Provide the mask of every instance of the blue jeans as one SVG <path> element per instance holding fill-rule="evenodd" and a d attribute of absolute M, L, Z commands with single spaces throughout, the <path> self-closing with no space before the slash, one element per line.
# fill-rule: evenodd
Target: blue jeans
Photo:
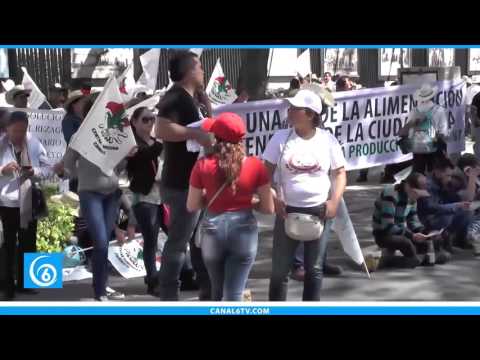
<path fill-rule="evenodd" d="M 166 301 L 178 301 L 180 288 L 180 274 L 185 261 L 187 245 L 191 240 L 199 218 L 200 212 L 191 213 L 187 210 L 186 205 L 188 190 L 182 190 L 167 188 L 162 186 L 161 191 L 162 199 L 170 208 L 170 223 L 168 233 L 168 238 L 164 246 L 162 256 L 161 267 L 158 276 L 160 295 L 161 300 Z M 198 253 L 191 246 L 192 262 L 194 262 L 193 257 Z M 197 271 L 195 262 L 193 269 Z"/>
<path fill-rule="evenodd" d="M 158 237 L 161 220 L 160 218 L 161 214 L 160 207 L 159 205 L 141 202 L 133 206 L 133 210 L 138 224 L 144 240 L 143 251 L 143 256 L 146 272 L 147 283 L 152 286 L 154 286 L 157 279 L 156 257 Z"/>
<path fill-rule="evenodd" d="M 212 301 L 242 301 L 243 294 L 249 274 L 256 257 L 258 242 L 258 232 L 257 221 L 251 210 L 244 211 L 226 212 L 219 214 L 207 213 L 201 224 L 202 237 L 201 246 L 204 262 L 210 278 L 212 291 Z"/>
<path fill-rule="evenodd" d="M 296 250 L 299 245 L 303 243 L 304 249 L 304 259 L 305 275 L 303 297 L 303 301 L 319 301 L 321 288 L 323 277 L 323 265 L 332 222 L 330 219 L 326 221 L 323 233 L 319 239 L 311 241 L 301 242 L 290 238 L 286 235 L 284 225 L 284 219 L 277 216 L 275 220 L 274 231 L 272 261 L 272 272 L 270 280 L 269 297 L 269 301 L 284 301 L 287 299 L 288 283 L 288 275 L 293 265 Z"/>
<path fill-rule="evenodd" d="M 79 192 L 80 205 L 83 216 L 87 224 L 89 233 L 93 243 L 92 261 L 93 275 L 93 284 L 95 297 L 106 296 L 106 289 L 108 278 L 108 252 L 109 242 L 112 238 L 112 234 L 119 211 L 119 204 L 121 193 L 119 190 L 109 194 L 86 191 Z"/>

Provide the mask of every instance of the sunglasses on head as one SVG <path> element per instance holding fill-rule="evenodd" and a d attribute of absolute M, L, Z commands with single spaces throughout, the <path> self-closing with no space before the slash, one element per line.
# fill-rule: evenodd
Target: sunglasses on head
<path fill-rule="evenodd" d="M 288 109 L 288 111 L 303 111 L 301 110 L 306 111 L 307 109 L 308 108 L 301 107 L 290 106 Z"/>
<path fill-rule="evenodd" d="M 141 119 L 142 123 L 147 124 L 151 122 L 154 122 L 156 118 L 154 117 L 156 116 L 153 116 L 149 117 L 142 117 Z"/>

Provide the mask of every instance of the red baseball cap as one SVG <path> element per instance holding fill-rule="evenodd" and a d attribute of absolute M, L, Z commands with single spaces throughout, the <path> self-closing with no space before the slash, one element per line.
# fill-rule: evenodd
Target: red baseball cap
<path fill-rule="evenodd" d="M 213 133 L 217 137 L 228 142 L 233 143 L 238 143 L 242 140 L 246 133 L 246 129 L 244 121 L 240 116 L 234 113 L 225 112 L 221 114 L 215 118 L 206 118 L 202 124 L 202 127 L 205 131 Z"/>

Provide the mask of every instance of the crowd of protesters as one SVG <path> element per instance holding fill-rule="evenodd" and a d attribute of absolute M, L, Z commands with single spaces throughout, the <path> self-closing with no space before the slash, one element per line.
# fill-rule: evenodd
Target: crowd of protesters
<path fill-rule="evenodd" d="M 6 261 L 2 264 L 6 279 L 3 287 L 5 300 L 13 300 L 17 292 L 33 292 L 24 288 L 23 269 L 23 253 L 36 251 L 37 208 L 33 206 L 36 192 L 35 180 L 41 175 L 54 173 L 69 181 L 69 190 L 79 195 L 80 213 L 76 220 L 75 232 L 82 246 L 93 246 L 90 257 L 93 277 L 93 298 L 98 301 L 121 300 L 125 295 L 109 287 L 108 251 L 110 241 L 115 238 L 121 243 L 132 239 L 137 230 L 142 234 L 146 274 L 145 281 L 147 293 L 164 301 L 179 301 L 181 290 L 198 289 L 200 300 L 241 301 L 258 249 L 258 225 L 253 211 L 275 215 L 269 300 L 286 301 L 288 276 L 304 282 L 303 301 L 320 301 L 323 275 L 339 275 L 342 270 L 327 263 L 327 247 L 332 225 L 346 186 L 346 161 L 337 139 L 322 127 L 320 117 L 327 107 L 321 96 L 303 86 L 315 83 L 330 92 L 348 91 L 360 88 L 349 76 L 325 74 L 319 79 L 315 74 L 291 79 L 287 100 L 289 128 L 277 131 L 270 140 L 261 158 L 247 156 L 243 142 L 246 134 L 245 124 L 237 114 L 226 112 L 213 117 L 211 105 L 204 91 L 204 71 L 199 57 L 190 51 L 177 51 L 169 62 L 169 72 L 173 85 L 154 108 L 138 107 L 129 118 L 137 143 L 109 176 L 77 151 L 69 146 L 61 162 L 49 164 L 44 146 L 28 131 L 28 117 L 25 111 L 31 91 L 17 84 L 5 94 L 5 100 L 16 110 L 0 109 L 0 216 L 3 226 Z M 472 250 L 475 255 L 480 255 L 480 214 L 475 202 L 480 195 L 480 162 L 474 154 L 464 154 L 455 165 L 448 157 L 446 149 L 447 125 L 444 111 L 431 101 L 436 90 L 425 86 L 416 93 L 418 104 L 400 135 L 413 154 L 413 170 L 402 182 L 386 187 L 375 202 L 373 218 L 373 237 L 382 251 L 382 266 L 389 266 L 397 249 L 405 256 L 407 266 L 442 264 L 450 260 L 456 246 Z M 49 103 L 55 108 L 65 108 L 62 129 L 66 144 L 70 143 L 91 109 L 98 94 L 86 86 L 69 90 L 59 85 L 49 89 Z M 297 239 L 294 230 L 306 216 L 318 232 L 307 239 Z M 160 269 L 155 266 L 160 229 L 168 236 L 163 248 Z M 480 97 L 474 96 L 470 105 L 472 122 L 476 129 Z M 122 193 L 119 181 L 122 176 L 128 177 L 131 200 Z M 203 156 L 187 150 L 187 141 L 195 141 L 203 147 Z M 237 104 L 250 100 L 246 89 L 237 89 Z M 119 221 L 120 208 L 128 215 L 128 223 L 123 229 Z M 419 131 L 430 134 L 430 140 L 417 142 Z M 203 119 L 201 128 L 188 126 Z M 368 173 L 362 172 L 359 181 L 366 179 Z"/>

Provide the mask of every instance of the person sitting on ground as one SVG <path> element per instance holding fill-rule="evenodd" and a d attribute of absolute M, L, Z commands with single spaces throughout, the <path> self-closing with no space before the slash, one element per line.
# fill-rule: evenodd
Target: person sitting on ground
<path fill-rule="evenodd" d="M 457 165 L 459 168 L 464 179 L 464 185 L 459 193 L 463 201 L 476 201 L 480 200 L 480 188 L 479 184 L 480 166 L 480 160 L 473 154 L 467 153 L 462 155 L 458 161 Z M 474 255 L 479 257 L 480 253 L 480 210 L 477 209 L 473 214 L 472 220 L 467 230 L 467 241 L 473 245 Z"/>
<path fill-rule="evenodd" d="M 450 253 L 452 253 L 452 244 L 464 248 L 472 249 L 473 245 L 467 241 L 467 229 L 471 221 L 472 216 L 469 210 L 471 203 L 462 200 L 461 196 L 455 191 L 459 190 L 452 180 L 452 176 L 454 172 L 454 166 L 450 160 L 446 158 L 439 158 L 434 161 L 432 175 L 428 177 L 427 186 L 428 196 L 420 196 L 417 201 L 418 214 L 421 222 L 429 230 L 443 230 L 442 235 L 442 246 Z"/>
<path fill-rule="evenodd" d="M 389 265 L 394 255 L 396 250 L 400 251 L 406 259 L 406 265 L 413 268 L 423 263 L 418 254 L 431 250 L 432 245 L 430 240 L 422 232 L 426 229 L 419 220 L 416 207 L 416 201 L 420 193 L 414 190 L 421 189 L 422 185 L 426 183 L 426 177 L 419 173 L 411 173 L 407 178 L 399 184 L 395 185 L 387 185 L 375 202 L 375 208 L 373 216 L 373 235 L 376 243 L 382 250 L 382 261 L 380 266 L 384 267 Z"/>

